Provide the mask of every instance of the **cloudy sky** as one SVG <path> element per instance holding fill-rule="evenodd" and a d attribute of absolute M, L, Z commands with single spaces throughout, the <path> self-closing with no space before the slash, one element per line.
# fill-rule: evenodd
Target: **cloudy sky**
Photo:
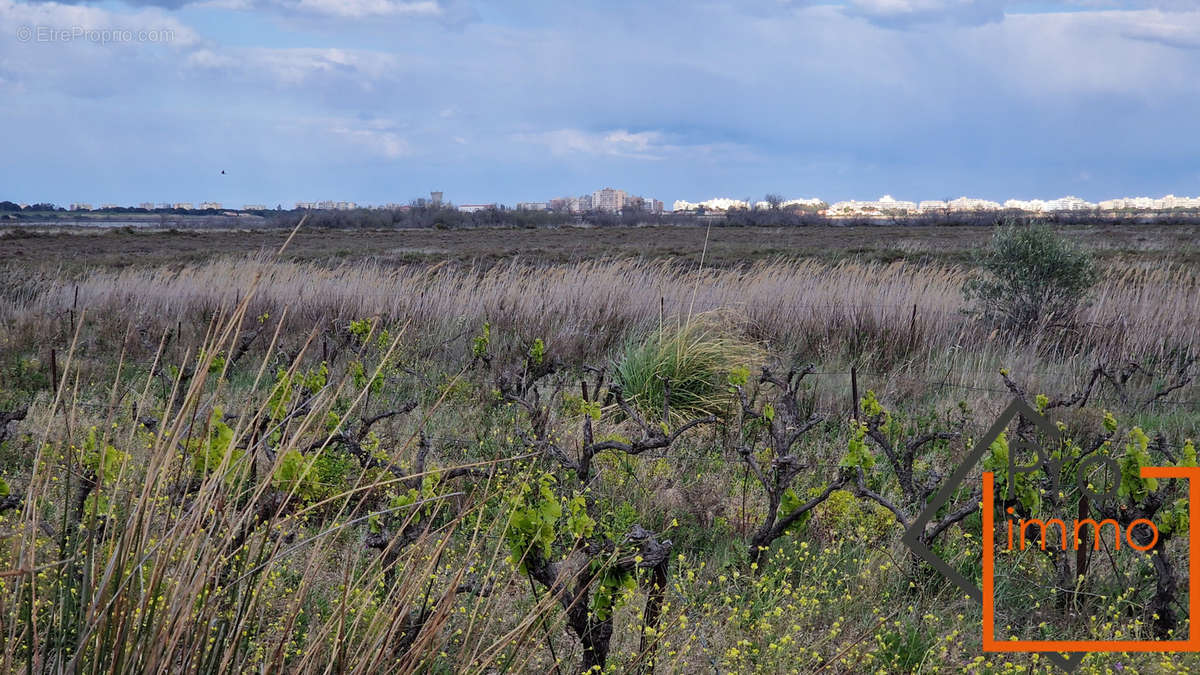
<path fill-rule="evenodd" d="M 535 201 L 612 186 L 665 200 L 756 197 L 772 191 L 788 197 L 937 199 L 967 195 L 995 199 L 1200 194 L 1200 3 L 1195 0 L 671 0 L 656 2 L 573 0 L 141 0 L 65 3 L 0 1 L 0 200 L 58 202 L 222 201 L 228 205 L 331 199 L 364 203 L 405 202 L 439 188 L 455 203 Z"/>

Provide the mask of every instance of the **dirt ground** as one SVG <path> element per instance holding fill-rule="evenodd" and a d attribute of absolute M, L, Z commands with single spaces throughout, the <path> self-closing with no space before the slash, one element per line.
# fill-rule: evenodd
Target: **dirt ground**
<path fill-rule="evenodd" d="M 447 260 L 484 265 L 515 259 L 537 262 L 566 262 L 601 258 L 642 257 L 698 261 L 703 253 L 707 265 L 728 266 L 775 258 L 906 260 L 951 263 L 970 261 L 972 250 L 988 240 L 992 227 L 889 226 L 764 228 L 667 226 L 658 227 L 426 230 L 300 230 L 289 245 L 286 257 L 332 263 L 372 260 L 385 264 L 427 263 Z M 73 229 L 39 230 L 24 228 L 0 232 L 0 263 L 70 268 L 183 264 L 220 256 L 274 253 L 290 233 L 282 230 L 207 230 Z M 1187 225 L 1064 226 L 1062 233 L 1106 258 L 1200 264 L 1200 227 Z"/>

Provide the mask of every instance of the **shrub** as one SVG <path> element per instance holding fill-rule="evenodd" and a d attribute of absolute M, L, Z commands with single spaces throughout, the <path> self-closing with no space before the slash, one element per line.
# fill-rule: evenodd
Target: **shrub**
<path fill-rule="evenodd" d="M 670 389 L 670 413 L 673 418 L 682 419 L 726 412 L 737 396 L 730 386 L 730 375 L 762 362 L 763 356 L 761 347 L 721 332 L 714 316 L 703 316 L 694 318 L 683 326 L 661 327 L 643 340 L 628 342 L 616 367 L 615 380 L 621 387 L 626 398 L 642 411 L 655 416 L 661 415 L 667 383 Z"/>
<path fill-rule="evenodd" d="M 987 276 L 967 281 L 963 293 L 979 315 L 1003 328 L 1026 329 L 1038 323 L 1049 324 L 1070 321 L 1085 301 L 1089 290 L 1098 281 L 1099 273 L 1090 254 L 1073 246 L 1041 222 L 1025 226 L 1008 224 L 996 231 L 990 244 L 982 253 L 979 262 Z"/>

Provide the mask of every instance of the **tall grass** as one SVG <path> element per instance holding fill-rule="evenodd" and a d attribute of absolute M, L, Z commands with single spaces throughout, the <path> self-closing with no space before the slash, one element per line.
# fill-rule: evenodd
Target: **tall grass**
<path fill-rule="evenodd" d="M 689 309 L 696 313 L 721 311 L 751 339 L 812 358 L 849 357 L 890 365 L 907 358 L 914 349 L 976 348 L 1003 339 L 963 315 L 961 289 L 970 272 L 962 269 L 904 264 L 781 262 L 754 265 L 744 270 L 708 270 L 683 278 L 671 264 L 625 260 L 549 266 L 505 265 L 482 270 L 452 266 L 391 268 L 367 263 L 330 268 L 307 264 L 245 260 L 223 260 L 175 269 L 133 269 L 93 272 L 78 280 L 44 279 L 0 305 L 0 315 L 37 336 L 46 316 L 64 316 L 75 305 L 137 325 L 155 335 L 171 327 L 180 317 L 213 316 L 261 274 L 262 289 L 247 308 L 250 316 L 289 309 L 287 331 L 307 330 L 320 321 L 378 316 L 418 327 L 422 333 L 451 338 L 488 320 L 501 332 L 546 339 L 557 355 L 581 361 L 619 349 L 631 333 L 652 331 L 664 314 L 667 321 L 685 320 Z M 1200 276 L 1187 267 L 1139 264 L 1111 269 L 1098 284 L 1077 328 L 1071 334 L 1056 330 L 1025 335 L 1034 352 L 1089 353 L 1100 359 L 1161 358 L 1200 339 Z"/>
<path fill-rule="evenodd" d="M 154 375 L 132 393 L 121 391 L 123 358 L 118 361 L 109 405 L 97 410 L 84 400 L 92 387 L 79 380 L 73 361 L 85 345 L 73 340 L 52 397 L 36 400 L 27 421 L 35 434 L 21 512 L 0 514 L 0 672 L 415 672 L 428 668 L 448 639 L 441 631 L 463 586 L 480 585 L 500 558 L 495 545 L 504 525 L 477 508 L 498 490 L 489 479 L 467 489 L 385 509 L 380 496 L 402 491 L 401 479 L 385 472 L 366 473 L 318 500 L 300 499 L 295 486 L 275 479 L 289 453 L 318 458 L 333 431 L 327 428 L 335 399 L 353 402 L 336 411 L 346 419 L 360 414 L 366 394 L 347 375 L 325 385 L 304 407 L 273 426 L 277 445 L 260 442 L 273 408 L 270 397 L 229 391 L 226 368 L 216 357 L 233 349 L 249 303 L 244 298 L 234 311 L 224 310 L 208 325 L 202 347 L 191 355 L 195 376 L 188 378 L 177 368 L 171 395 L 156 400 Z M 419 511 L 445 514 L 443 522 L 405 547 L 381 554 L 363 546 L 360 531 L 383 510 L 408 523 Z M 475 630 L 490 636 L 510 630 L 510 612 L 492 609 L 485 592 L 478 597 Z M 273 348 L 256 365 L 252 393 L 270 381 Z M 411 463 L 414 435 L 382 455 L 389 461 Z M 141 423 L 129 413 L 131 409 L 159 413 L 158 420 Z M 477 662 L 483 666 L 507 654 L 507 644 Z M 198 471 L 195 457 L 215 446 Z M 222 403 L 231 405 L 223 418 L 214 412 Z M 515 633 L 519 645 L 528 629 Z M 296 372 L 300 356 L 287 369 Z"/>

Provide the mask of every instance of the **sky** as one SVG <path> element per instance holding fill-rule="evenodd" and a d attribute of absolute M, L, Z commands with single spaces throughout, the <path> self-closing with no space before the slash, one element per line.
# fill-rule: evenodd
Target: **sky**
<path fill-rule="evenodd" d="M 1034 198 L 1200 195 L 1200 3 L 1196 0 L 642 0 L 504 0 L 139 0 L 55 3 L 0 1 L 0 198 L 25 203 L 221 202 L 228 206 L 342 199 L 367 204 L 409 201 L 439 189 L 454 203 L 540 201 L 612 186 L 667 202 L 717 197 L 857 199 Z"/>

